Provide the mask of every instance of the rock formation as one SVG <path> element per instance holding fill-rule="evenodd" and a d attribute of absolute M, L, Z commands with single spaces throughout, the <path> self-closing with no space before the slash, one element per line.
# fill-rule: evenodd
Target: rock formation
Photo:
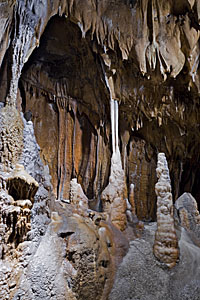
<path fill-rule="evenodd" d="M 125 230 L 127 221 L 126 218 L 126 189 L 125 176 L 124 172 L 122 168 L 121 157 L 119 149 L 118 140 L 118 102 L 112 99 L 112 95 L 114 92 L 112 88 L 112 84 L 107 83 L 110 89 L 111 103 L 110 101 L 111 107 L 111 116 L 112 138 L 112 148 L 113 152 L 111 160 L 111 173 L 109 179 L 109 184 L 105 189 L 102 194 L 102 200 L 103 210 L 108 213 L 111 221 L 115 226 L 121 230 Z"/>
<path fill-rule="evenodd" d="M 11 254 L 18 245 L 27 239 L 27 234 L 31 229 L 31 209 L 33 205 L 35 195 L 37 191 L 39 185 L 24 169 L 23 165 L 17 165 L 13 172 L 7 174 L 1 171 L 0 178 L 1 182 L 0 189 L 0 225 L 1 231 L 0 238 L 1 242 L 0 249 L 0 258 L 3 259 Z"/>
<path fill-rule="evenodd" d="M 0 125 L 1 123 L 0 130 L 0 162 L 6 167 L 10 167 L 18 162 L 21 153 L 23 149 L 23 124 L 19 113 L 16 109 L 15 107 L 6 105 L 8 106 L 2 108 L 0 111 Z"/>
<path fill-rule="evenodd" d="M 176 212 L 178 217 L 178 221 L 185 230 L 187 231 L 194 243 L 200 246 L 200 216 L 195 198 L 189 193 L 185 193 L 182 195 L 176 200 L 175 205 Z"/>
<path fill-rule="evenodd" d="M 11 174 L 10 173 L 7 179 L 6 178 L 8 193 L 11 195 L 16 199 L 28 199 L 32 201 L 34 200 L 34 197 L 37 191 L 39 186 L 35 179 L 30 176 L 24 169 L 24 165 L 16 164 L 15 168 Z"/>
<path fill-rule="evenodd" d="M 200 291 L 198 263 L 199 259 L 199 216 L 197 211 L 200 203 L 199 127 L 200 121 L 199 107 L 200 83 L 199 60 L 200 0 L 117 0 L 113 1 L 45 0 L 9 0 L 0 2 L 0 231 L 0 299 L 16 300 L 109 299 L 185 299 L 197 300 Z M 176 199 L 183 194 L 177 201 L 174 216 L 172 199 Z M 173 270 L 164 267 L 156 259 L 170 267 L 177 265 Z M 165 153 L 166 157 L 160 154 L 157 167 L 157 153 Z M 128 286 L 128 282 L 133 283 L 134 291 Z M 145 282 L 145 290 L 140 291 Z M 123 292 L 123 284 L 128 288 Z M 156 184 L 156 171 L 159 180 Z M 117 274 L 120 262 L 122 267 Z M 173 286 L 171 291 L 166 286 Z"/>
<path fill-rule="evenodd" d="M 0 82 L 2 94 L 1 101 L 5 102 L 12 95 L 24 112 L 31 111 L 37 139 L 42 151 L 41 156 L 44 163 L 49 165 L 54 192 L 57 197 L 68 199 L 71 176 L 76 177 L 83 187 L 84 191 L 89 199 L 99 199 L 102 191 L 108 183 L 111 151 L 111 145 L 109 137 L 111 132 L 109 107 L 110 103 L 110 84 L 113 100 L 119 101 L 119 143 L 122 143 L 122 162 L 128 181 L 135 184 L 135 195 L 137 215 L 144 219 L 155 219 L 156 201 L 153 187 L 156 181 L 155 171 L 157 150 L 165 152 L 167 157 L 171 174 L 172 188 L 175 198 L 186 190 L 193 192 L 198 202 L 198 178 L 199 171 L 198 162 L 199 156 L 195 149 L 199 148 L 198 128 L 199 120 L 198 108 L 199 78 L 198 67 L 199 59 L 198 0 L 175 4 L 170 0 L 165 6 L 163 2 L 146 0 L 145 2 L 120 0 L 113 2 L 94 3 L 89 0 L 84 8 L 78 1 L 47 1 L 44 6 L 38 1 L 32 1 L 25 4 L 23 1 L 1 3 L 2 21 L 1 75 Z M 15 14 L 20 16 L 20 22 L 12 22 Z M 91 12 L 90 16 L 85 13 L 85 9 Z M 12 28 L 16 35 L 11 34 Z M 43 118 L 44 112 L 47 117 Z"/>
<path fill-rule="evenodd" d="M 132 184 L 130 185 L 129 194 L 129 201 L 131 205 L 131 210 L 133 215 L 137 214 L 136 213 L 135 207 L 134 192 L 134 184 Z"/>
<path fill-rule="evenodd" d="M 172 197 L 170 180 L 168 167 L 165 155 L 164 153 L 158 153 L 158 162 L 156 171 L 157 173 L 158 181 L 155 186 L 155 190 L 157 197 L 157 230 L 155 236 L 155 240 L 153 250 L 154 254 L 158 260 L 164 263 L 169 267 L 173 267 L 176 263 L 179 256 L 178 242 L 175 230 L 174 223 L 174 217 Z"/>
<path fill-rule="evenodd" d="M 69 198 L 70 203 L 72 203 L 79 211 L 83 213 L 85 211 L 89 208 L 88 205 L 88 200 L 83 191 L 81 185 L 77 183 L 77 179 L 75 178 L 73 178 L 70 183 L 70 200 Z"/>
<path fill-rule="evenodd" d="M 189 193 L 185 193 L 177 199 L 175 203 L 175 207 L 178 212 L 178 213 L 180 220 L 182 226 L 188 229 L 193 230 L 194 230 L 194 225 L 196 224 L 200 224 L 200 215 L 198 210 L 197 203 L 193 196 Z"/>
<path fill-rule="evenodd" d="M 111 173 L 109 179 L 109 183 L 105 190 L 103 192 L 101 197 L 102 197 L 103 210 L 109 214 L 111 222 L 118 228 L 123 231 L 126 227 L 127 220 L 126 219 L 126 190 L 124 173 L 121 164 L 121 160 L 120 153 L 118 152 L 113 154 L 111 161 Z"/>

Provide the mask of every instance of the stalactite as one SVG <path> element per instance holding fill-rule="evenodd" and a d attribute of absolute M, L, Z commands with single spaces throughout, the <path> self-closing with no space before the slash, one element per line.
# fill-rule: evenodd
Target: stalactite
<path fill-rule="evenodd" d="M 115 152 L 115 146 L 116 142 L 115 135 L 115 106 L 114 101 L 111 97 L 110 102 L 111 118 L 111 126 L 112 142 L 112 150 L 114 154 Z"/>
<path fill-rule="evenodd" d="M 95 177 L 93 185 L 94 185 L 94 191 L 96 191 L 96 195 L 97 199 L 96 200 L 96 206 L 95 208 L 98 212 L 100 208 L 100 190 L 101 184 L 100 179 L 101 181 L 100 174 L 101 163 L 100 160 L 101 150 L 102 144 L 101 146 L 101 141 L 100 126 L 97 130 L 97 139 L 96 152 L 95 169 Z"/>
<path fill-rule="evenodd" d="M 131 205 L 132 210 L 132 214 L 135 215 L 136 215 L 135 201 L 134 196 L 134 184 L 130 184 L 129 193 L 129 201 Z"/>
<path fill-rule="evenodd" d="M 108 78 L 107 74 L 106 74 L 103 62 L 101 62 L 102 69 L 104 74 L 106 85 L 109 91 L 110 97 L 110 107 L 111 121 L 111 125 L 112 143 L 112 148 L 113 154 L 119 151 L 118 140 L 118 102 L 115 98 L 114 84 L 112 76 L 111 76 Z"/>
<path fill-rule="evenodd" d="M 125 172 L 126 175 L 127 172 L 127 167 L 128 169 L 127 161 L 128 163 L 127 151 L 127 147 L 130 137 L 130 135 L 129 130 L 125 129 L 124 130 L 122 134 L 121 133 L 122 149 L 122 157 L 124 157 L 123 164 L 123 168 Z"/>
<path fill-rule="evenodd" d="M 74 119 L 73 133 L 73 137 L 72 152 L 72 178 L 75 178 L 76 177 L 75 162 L 75 155 L 76 155 L 75 151 L 76 135 L 76 113 L 75 109 L 73 109 Z"/>
<path fill-rule="evenodd" d="M 119 120 L 118 113 L 119 115 L 118 108 L 118 101 L 116 100 L 114 101 L 115 109 L 115 152 L 119 152 L 119 143 L 118 138 L 119 140 L 118 125 L 118 118 Z"/>
<path fill-rule="evenodd" d="M 66 135 L 66 122 L 65 118 L 66 110 L 62 108 L 62 105 L 60 101 L 60 98 L 56 98 L 56 102 L 58 109 L 59 113 L 58 120 L 59 124 L 58 125 L 58 132 L 59 136 L 58 141 L 58 178 L 57 197 L 59 199 L 61 199 L 63 195 L 62 194 L 64 181 L 65 175 L 65 164 L 66 138 L 65 133 Z"/>

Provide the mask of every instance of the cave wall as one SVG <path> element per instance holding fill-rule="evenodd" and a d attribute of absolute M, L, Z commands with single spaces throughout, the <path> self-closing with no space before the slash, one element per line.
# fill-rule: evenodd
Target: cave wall
<path fill-rule="evenodd" d="M 10 0 L 0 3 L 0 89 L 1 93 L 0 104 L 0 259 L 1 299 L 45 300 L 70 299 L 99 299 L 104 300 L 119 294 L 119 299 L 147 297 L 154 300 L 160 297 L 175 299 L 196 299 L 199 294 L 199 214 L 196 201 L 190 194 L 185 193 L 173 207 L 173 203 L 182 192 L 191 192 L 200 204 L 199 176 L 200 172 L 199 157 L 200 136 L 199 131 L 200 118 L 199 109 L 199 40 L 200 0 L 118 0 L 112 1 L 52 0 Z M 128 251 L 126 258 L 116 277 L 118 266 Z M 159 156 L 165 158 L 163 163 L 156 161 Z M 156 171 L 158 179 L 155 193 Z M 114 294 L 110 293 L 114 282 Z M 156 222 L 144 223 L 139 220 Z M 175 266 L 174 271 L 167 269 Z"/>
<path fill-rule="evenodd" d="M 77 177 L 89 199 L 96 203 L 108 182 L 110 168 L 111 148 L 109 105 L 109 96 L 105 85 L 103 72 L 99 58 L 91 49 L 92 45 L 89 39 L 82 39 L 80 29 L 71 22 L 67 22 L 65 18 L 53 17 L 43 35 L 40 46 L 33 54 L 29 61 L 25 66 L 20 81 L 21 100 L 24 113 L 31 110 L 37 140 L 41 148 L 41 153 L 44 163 L 49 165 L 55 194 L 59 198 L 69 199 L 70 179 Z M 155 196 L 154 192 L 155 172 L 155 163 L 152 157 L 146 160 L 145 151 L 145 140 L 130 138 L 128 124 L 122 117 L 120 127 L 122 151 L 122 159 L 126 168 L 127 184 L 135 183 L 135 196 L 137 203 L 137 213 L 140 218 L 151 219 L 155 217 Z M 61 36 L 57 35 L 58 30 Z"/>
<path fill-rule="evenodd" d="M 69 198 L 69 182 L 72 177 L 77 177 L 88 197 L 96 200 L 108 182 L 111 152 L 109 91 L 105 77 L 112 78 L 115 99 L 119 101 L 120 119 L 120 146 L 123 164 L 126 171 L 127 186 L 134 182 L 137 211 L 139 218 L 155 218 L 155 194 L 152 187 L 155 182 L 155 164 L 157 152 L 162 151 L 166 153 L 171 174 L 173 194 L 176 199 L 184 191 L 193 192 L 197 199 L 199 194 L 197 178 L 199 171 L 199 43 L 199 1 L 187 1 L 174 3 L 173 1 L 109 1 L 94 2 L 89 0 L 84 4 L 79 1 L 47 1 L 43 3 L 37 1 L 29 2 L 17 1 L 15 5 L 11 2 L 1 4 L 3 31 L 2 35 L 1 60 L 2 70 L 0 80 L 2 95 L 1 101 L 11 102 L 18 97 L 22 103 L 23 112 L 31 110 L 37 139 L 40 146 L 43 161 L 49 165 L 54 191 L 57 197 Z M 133 144 L 138 150 L 134 153 Z M 44 112 L 47 117 L 43 118 Z"/>

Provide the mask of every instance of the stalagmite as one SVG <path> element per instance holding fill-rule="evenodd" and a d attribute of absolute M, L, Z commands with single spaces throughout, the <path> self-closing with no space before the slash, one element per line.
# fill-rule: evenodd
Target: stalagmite
<path fill-rule="evenodd" d="M 158 153 L 158 160 L 156 172 L 157 173 L 158 181 L 155 186 L 155 190 L 157 197 L 157 230 L 155 236 L 153 251 L 156 258 L 161 262 L 166 264 L 170 268 L 175 267 L 176 263 L 179 256 L 178 242 L 174 226 L 173 207 L 171 188 L 171 185 L 167 161 L 164 153 Z"/>
<path fill-rule="evenodd" d="M 186 192 L 178 198 L 175 203 L 175 207 L 177 211 L 179 217 L 179 221 L 181 225 L 181 226 L 190 231 L 194 231 L 193 232 L 197 231 L 198 233 L 199 239 L 200 237 L 200 230 L 199 232 L 200 224 L 200 214 L 199 212 L 197 203 L 194 197 L 189 193 L 186 193 Z"/>
<path fill-rule="evenodd" d="M 113 152 L 111 160 L 111 173 L 109 179 L 109 184 L 103 192 L 102 197 L 103 210 L 108 213 L 113 224 L 121 230 L 125 230 L 127 222 L 126 213 L 126 191 L 125 176 L 124 171 L 122 168 L 121 155 L 119 150 L 118 139 L 118 101 L 113 99 L 115 95 L 113 80 L 111 76 L 108 80 L 106 73 L 104 73 L 105 77 L 106 83 L 110 92 L 110 100 L 111 118 L 112 148 Z"/>
<path fill-rule="evenodd" d="M 88 200 L 82 189 L 81 185 L 78 183 L 76 178 L 73 178 L 70 182 L 70 202 L 78 209 L 80 213 L 82 213 L 88 209 Z"/>

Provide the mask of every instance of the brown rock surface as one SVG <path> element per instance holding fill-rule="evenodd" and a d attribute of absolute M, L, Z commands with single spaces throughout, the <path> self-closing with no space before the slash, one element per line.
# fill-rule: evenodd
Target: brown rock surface
<path fill-rule="evenodd" d="M 98 198 L 108 182 L 110 159 L 110 150 L 109 135 L 110 131 L 108 107 L 109 92 L 106 86 L 102 65 L 108 77 L 112 78 L 115 97 L 120 103 L 119 109 L 120 127 L 126 127 L 127 138 L 121 133 L 123 163 L 126 167 L 128 180 L 135 185 L 135 196 L 138 217 L 145 219 L 155 219 L 155 195 L 152 188 L 155 182 L 155 158 L 157 151 L 165 152 L 168 159 L 173 193 L 176 198 L 185 191 L 192 191 L 198 202 L 198 179 L 199 167 L 197 167 L 199 156 L 195 149 L 199 149 L 199 103 L 198 99 L 199 85 L 199 59 L 198 0 L 176 4 L 169 0 L 167 4 L 162 1 L 125 1 L 119 0 L 114 2 L 104 1 L 98 4 L 88 0 L 85 5 L 76 0 L 68 2 L 69 1 L 47 1 L 44 6 L 36 0 L 26 4 L 20 1 L 13 5 L 2 4 L 3 19 L 6 26 L 7 40 L 3 33 L 1 37 L 9 48 L 5 55 L 5 47 L 1 47 L 2 65 L 2 75 L 0 82 L 6 100 L 5 88 L 10 91 L 10 95 L 17 93 L 17 85 L 24 62 L 28 60 L 20 81 L 21 90 L 23 111 L 31 109 L 37 138 L 41 148 L 43 161 L 49 164 L 55 194 L 59 197 L 68 198 L 69 185 L 72 175 L 77 177 L 89 199 Z M 149 150 L 144 152 L 141 146 L 143 182 L 136 184 L 135 170 L 128 167 L 133 158 L 129 156 L 132 151 L 129 147 L 134 138 L 139 138 L 153 153 L 149 155 Z M 16 39 L 11 43 L 11 20 L 14 7 L 20 16 L 20 23 L 16 33 Z M 16 60 L 21 52 L 24 59 Z M 27 41 L 21 35 L 22 29 Z M 36 46 L 39 48 L 30 56 Z M 5 17 L 9 17 L 9 21 L 5 23 Z M 67 102 L 67 110 L 64 108 Z M 46 118 L 42 118 L 45 112 Z M 130 180 L 134 176 L 134 181 Z"/>
<path fill-rule="evenodd" d="M 137 238 L 134 243 L 146 251 L 153 246 L 140 239 L 145 227 L 140 220 L 149 221 L 156 220 L 156 193 L 158 198 L 158 228 L 154 250 L 156 256 L 169 266 L 174 266 L 178 256 L 177 243 L 173 221 L 172 196 L 175 200 L 184 192 L 190 192 L 200 204 L 199 128 L 200 120 L 199 105 L 200 83 L 199 60 L 200 0 L 167 1 L 161 0 L 117 0 L 113 1 L 45 0 L 14 0 L 0 2 L 0 89 L 1 93 L 0 112 L 0 168 L 5 178 L 0 178 L 1 216 L 0 236 L 2 241 L 0 265 L 1 273 L 0 298 L 25 300 L 106 299 L 113 283 L 117 264 L 121 261 L 127 247 L 125 233 L 130 239 Z M 180 211 L 178 229 L 185 254 L 192 252 L 192 261 L 198 261 L 198 245 L 189 241 L 190 213 L 185 206 Z M 156 181 L 156 155 L 164 151 L 168 162 L 171 182 L 158 181 L 155 194 L 154 188 Z M 20 160 L 27 171 L 40 184 L 30 183 L 20 177 L 10 177 L 8 187 L 5 179 Z M 18 242 L 6 250 L 5 244 L 7 239 Z M 134 183 L 134 192 L 126 193 Z M 50 211 L 52 215 L 52 223 L 48 226 Z M 166 296 L 164 289 L 156 295 Z M 176 282 L 178 293 L 183 287 Z M 151 266 L 152 258 L 150 254 L 147 264 Z M 182 279 L 189 282 L 185 271 Z M 132 251 L 140 256 L 140 249 Z M 156 300 L 153 287 L 151 297 Z M 183 293 L 186 299 L 188 294 L 183 288 Z M 155 258 L 153 270 L 157 270 Z M 158 283 L 155 279 L 150 288 Z M 141 297 L 136 293 L 135 300 Z M 75 177 L 78 182 L 71 183 Z M 39 145 L 35 141 L 34 131 Z"/>

